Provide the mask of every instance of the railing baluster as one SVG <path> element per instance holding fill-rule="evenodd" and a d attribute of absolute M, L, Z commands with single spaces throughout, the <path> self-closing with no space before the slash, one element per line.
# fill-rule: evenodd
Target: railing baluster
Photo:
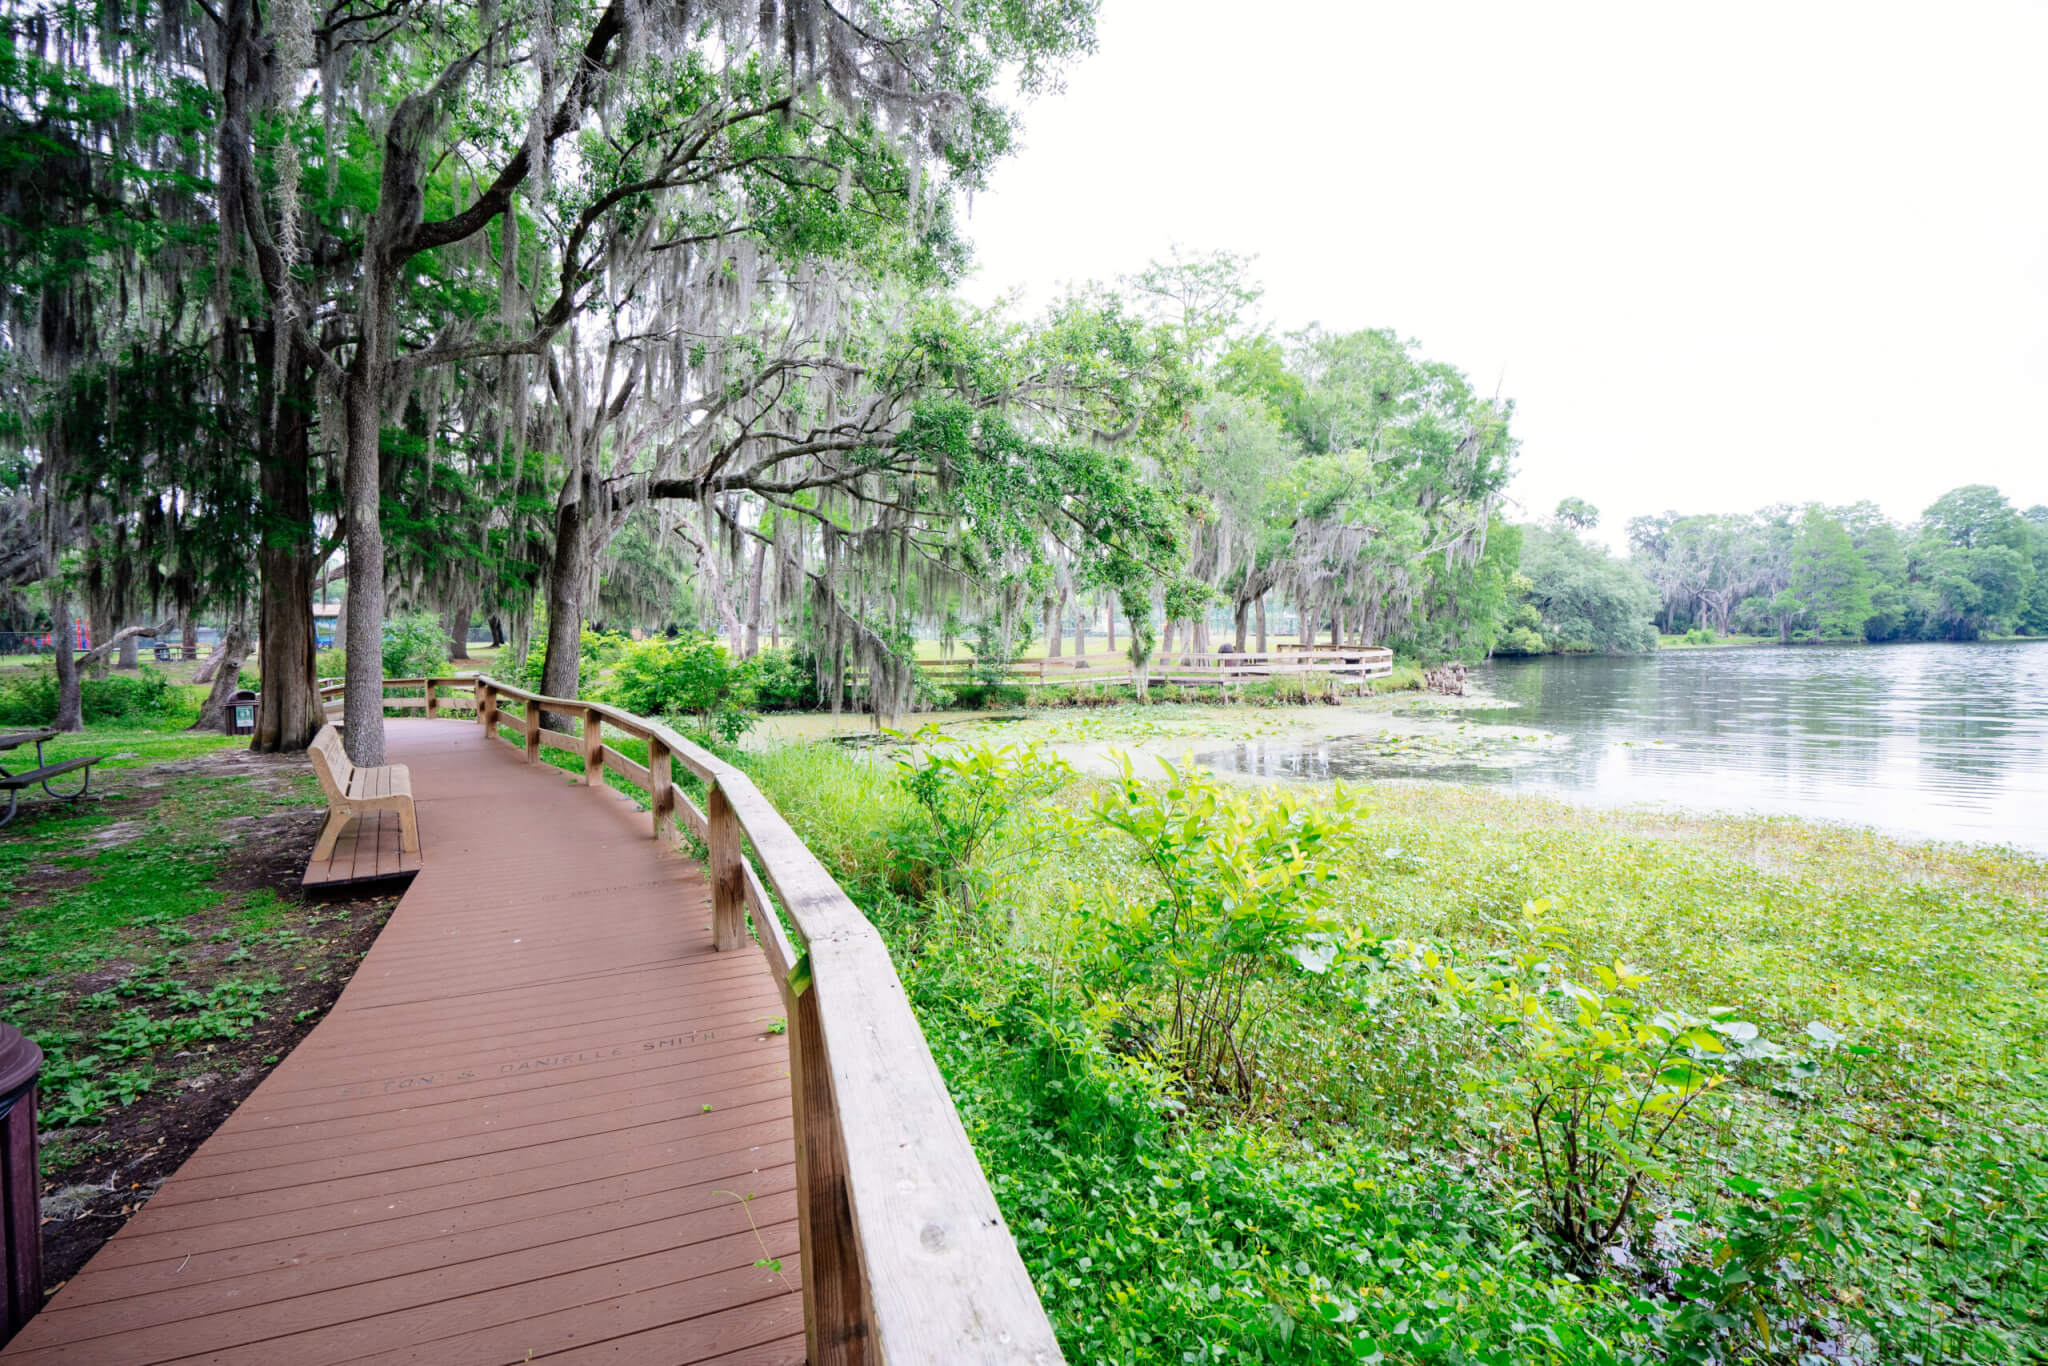
<path fill-rule="evenodd" d="M 524 714 L 525 756 L 527 762 L 532 763 L 538 760 L 541 745 L 540 736 L 542 710 L 539 705 L 530 698 L 524 703 Z"/>
<path fill-rule="evenodd" d="M 740 948 L 749 943 L 745 925 L 745 892 L 741 844 L 742 835 L 737 816 L 721 784 L 715 782 L 710 785 L 705 811 L 710 874 L 713 890 L 713 926 L 715 947 L 722 951 Z"/>
<path fill-rule="evenodd" d="M 649 789 L 653 838 L 673 843 L 674 796 L 671 757 L 668 747 L 658 737 L 650 736 L 648 742 L 649 768 L 650 772 Z"/>
<path fill-rule="evenodd" d="M 807 1359 L 810 1366 L 864 1366 L 874 1357 L 868 1338 L 863 1271 L 851 1217 L 844 1146 L 831 1081 L 815 987 L 793 995 L 785 984 L 799 1207 L 802 1293 L 804 1297 Z"/>
<path fill-rule="evenodd" d="M 584 724 L 584 778 L 586 785 L 595 786 L 603 782 L 603 761 L 602 718 L 600 713 L 593 708 L 585 711 Z"/>

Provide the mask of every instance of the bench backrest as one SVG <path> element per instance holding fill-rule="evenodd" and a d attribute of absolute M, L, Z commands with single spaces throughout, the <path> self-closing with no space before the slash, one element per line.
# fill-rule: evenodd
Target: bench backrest
<path fill-rule="evenodd" d="M 338 732 L 333 725 L 323 727 L 308 747 L 308 755 L 325 793 L 332 802 L 344 799 L 354 766 L 347 755 Z"/>

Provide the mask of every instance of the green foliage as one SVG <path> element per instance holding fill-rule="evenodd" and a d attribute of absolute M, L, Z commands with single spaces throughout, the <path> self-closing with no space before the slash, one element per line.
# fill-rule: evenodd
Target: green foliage
<path fill-rule="evenodd" d="M 161 671 L 142 664 L 134 676 L 117 675 L 104 679 L 82 678 L 80 685 L 83 718 L 89 724 L 160 726 L 190 710 L 185 698 Z M 53 721 L 57 713 L 58 692 L 54 666 L 42 666 L 0 679 L 0 726 L 45 726 Z"/>
<path fill-rule="evenodd" d="M 1196 1099 L 1227 1095 L 1243 1106 L 1255 1098 L 1260 992 L 1278 971 L 1324 971 L 1331 960 L 1322 912 L 1329 904 L 1340 865 L 1353 848 L 1360 810 L 1342 787 L 1313 801 L 1283 789 L 1239 794 L 1200 772 L 1167 766 L 1164 784 L 1142 783 L 1125 757 L 1120 780 L 1094 792 L 1087 819 L 1128 838 L 1149 878 L 1149 899 L 1122 885 L 1111 896 L 1085 901 L 1081 910 L 1088 979 L 1103 1001 L 1116 1001 L 1119 1013 Z"/>
<path fill-rule="evenodd" d="M 1655 593 L 1638 572 L 1597 546 L 1586 544 L 1571 528 L 1524 527 L 1520 571 L 1527 583 L 1526 602 L 1537 611 L 1544 643 L 1550 650 L 1590 652 L 1645 652 L 1656 648 Z M 1526 653 L 1527 637 L 1518 635 L 1514 643 Z M 1525 616 L 1510 627 L 1529 631 Z"/>
<path fill-rule="evenodd" d="M 1330 871 L 1259 953 L 1253 1100 L 1191 1089 L 1164 1046 L 1177 962 L 1206 959 L 1200 944 L 1166 953 L 1134 927 L 1157 924 L 1170 884 L 1131 836 L 1106 839 L 1093 807 L 1170 804 L 1174 779 L 1129 803 L 1119 782 L 1036 799 L 987 836 L 977 857 L 1010 869 L 972 925 L 904 898 L 889 851 L 894 831 L 925 816 L 889 769 L 828 745 L 746 756 L 749 769 L 879 925 L 1070 1360 L 1456 1363 L 1803 1363 L 1824 1343 L 1859 1361 L 2022 1362 L 2048 1349 L 2048 1146 L 2031 1122 L 2042 1100 L 2039 910 L 2048 894 L 2048 866 L 2014 854 L 1907 845 L 1801 822 L 1592 813 L 1440 786 L 1380 788 Z M 1145 836 L 1155 845 L 1189 838 L 1185 824 Z M 1294 794 L 1312 809 L 1327 788 Z"/>
<path fill-rule="evenodd" d="M 626 645 L 604 690 L 604 699 L 631 712 L 649 717 L 684 718 L 728 744 L 736 743 L 753 724 L 752 695 L 745 667 L 735 666 L 724 648 L 709 637 L 693 632 L 672 639 L 656 638 Z"/>
<path fill-rule="evenodd" d="M 441 675 L 447 673 L 446 652 L 447 639 L 441 622 L 431 613 L 416 611 L 401 614 L 386 621 L 382 642 L 382 665 L 384 678 L 414 678 Z"/>
<path fill-rule="evenodd" d="M 760 711 L 793 711 L 814 709 L 821 705 L 818 689 L 816 663 L 811 654 L 788 649 L 764 649 L 740 664 L 738 688 L 751 698 L 750 706 Z"/>
<path fill-rule="evenodd" d="M 973 745 L 899 756 L 897 782 L 914 803 L 915 818 L 898 823 L 889 834 L 889 858 L 899 892 L 916 900 L 933 894 L 954 901 L 970 918 L 985 911 L 996 879 L 982 857 L 985 846 L 1023 807 L 1064 787 L 1076 775 L 1063 760 L 1028 747 Z M 936 743 L 946 737 L 920 736 Z"/>

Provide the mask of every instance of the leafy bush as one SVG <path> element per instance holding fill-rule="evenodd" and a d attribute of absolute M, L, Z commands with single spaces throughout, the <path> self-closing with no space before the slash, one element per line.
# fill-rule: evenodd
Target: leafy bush
<path fill-rule="evenodd" d="M 1074 778 L 1074 771 L 1062 760 L 1025 747 L 975 745 L 898 758 L 898 785 L 912 798 L 919 819 L 899 824 L 890 833 L 890 856 L 900 890 L 918 899 L 932 892 L 951 899 L 971 915 L 985 909 L 993 883 L 988 871 L 978 860 L 988 842 L 1025 805 L 1058 790 Z"/>
<path fill-rule="evenodd" d="M 1128 837 L 1151 876 L 1150 899 L 1125 886 L 1088 905 L 1085 915 L 1094 937 L 1088 970 L 1098 993 L 1120 997 L 1132 1016 L 1150 1016 L 1155 992 L 1162 1020 L 1144 1019 L 1143 1031 L 1159 1040 L 1151 1049 L 1196 1095 L 1230 1094 L 1243 1104 L 1253 1099 L 1257 1019 L 1253 996 L 1274 973 L 1327 967 L 1325 910 L 1343 859 L 1350 852 L 1362 811 L 1343 787 L 1317 801 L 1283 788 L 1242 794 L 1199 772 L 1166 766 L 1165 784 L 1140 782 L 1126 756 L 1119 781 L 1096 790 L 1085 819 Z"/>
<path fill-rule="evenodd" d="M 1693 645 L 1710 645 L 1715 644 L 1718 638 L 1712 630 L 1704 627 L 1696 627 L 1687 631 L 1683 637 L 1685 643 Z"/>
<path fill-rule="evenodd" d="M 342 649 L 319 650 L 316 655 L 315 672 L 317 678 L 326 679 L 338 679 L 346 676 L 346 651 Z"/>
<path fill-rule="evenodd" d="M 735 743 L 752 726 L 751 693 L 742 669 L 733 664 L 724 648 L 709 637 L 692 631 L 672 639 L 658 638 L 631 644 L 623 650 L 604 693 L 605 700 L 642 716 L 688 718 L 694 725 L 727 744 Z"/>
<path fill-rule="evenodd" d="M 142 664 L 134 676 L 115 676 L 103 680 L 83 679 L 80 684 L 83 719 L 89 723 L 142 723 L 159 721 L 182 710 L 180 694 L 161 671 Z M 41 726 L 51 723 L 57 715 L 58 691 L 54 666 L 43 666 L 0 681 L 0 725 Z"/>
<path fill-rule="evenodd" d="M 399 615 L 386 622 L 382 642 L 382 665 L 385 678 L 414 678 L 444 674 L 446 670 L 445 650 L 447 642 L 441 622 L 431 613 L 416 611 Z"/>
<path fill-rule="evenodd" d="M 782 649 L 763 649 L 739 666 L 740 683 L 752 698 L 751 706 L 762 711 L 807 710 L 820 706 L 815 661 L 811 653 Z"/>

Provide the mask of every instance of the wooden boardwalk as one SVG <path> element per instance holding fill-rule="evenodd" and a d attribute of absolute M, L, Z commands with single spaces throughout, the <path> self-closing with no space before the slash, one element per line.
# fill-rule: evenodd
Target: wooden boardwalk
<path fill-rule="evenodd" d="M 795 1363 L 804 1357 L 788 1054 L 777 987 L 758 950 L 714 951 L 708 889 L 700 867 L 651 840 L 645 814 L 487 740 L 469 721 L 387 721 L 391 761 L 410 764 L 422 827 L 433 834 L 428 860 L 332 1012 L 9 1346 L 8 1363 L 221 1363 L 473 1366 L 525 1362 Z"/>

